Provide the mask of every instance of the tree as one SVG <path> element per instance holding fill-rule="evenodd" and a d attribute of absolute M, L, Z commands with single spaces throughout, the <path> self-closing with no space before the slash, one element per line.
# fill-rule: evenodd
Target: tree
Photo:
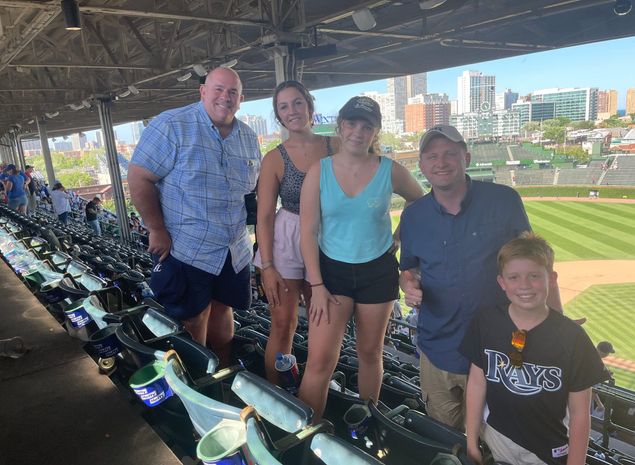
<path fill-rule="evenodd" d="M 88 173 L 81 171 L 72 171 L 74 172 L 63 173 L 56 175 L 57 179 L 67 188 L 74 188 L 88 186 L 92 185 L 94 183 L 94 179 Z"/>
<path fill-rule="evenodd" d="M 395 134 L 386 132 L 381 132 L 379 137 L 381 146 L 391 147 L 393 151 L 395 150 L 399 150 L 403 148 L 403 143 L 400 137 Z"/>
<path fill-rule="evenodd" d="M 539 131 L 541 127 L 540 122 L 536 121 L 530 121 L 524 124 L 522 129 L 526 138 L 530 134 L 534 132 Z"/>
<path fill-rule="evenodd" d="M 559 143 L 563 143 L 565 136 L 565 127 L 556 125 L 550 125 L 545 128 L 543 133 L 543 137 L 554 142 Z"/>
<path fill-rule="evenodd" d="M 281 139 L 275 139 L 271 140 L 265 144 L 261 145 L 260 148 L 261 152 L 263 155 L 274 149 L 282 142 Z"/>
<path fill-rule="evenodd" d="M 596 124 L 592 121 L 575 121 L 577 122 L 572 122 L 571 125 L 574 129 L 594 129 Z"/>

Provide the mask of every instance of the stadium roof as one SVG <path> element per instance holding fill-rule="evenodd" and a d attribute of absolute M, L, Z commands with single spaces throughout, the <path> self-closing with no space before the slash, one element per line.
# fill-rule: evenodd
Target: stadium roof
<path fill-rule="evenodd" d="M 23 133 L 35 132 L 34 119 L 46 117 L 49 136 L 99 127 L 98 113 L 94 109 L 95 99 L 118 96 L 111 113 L 114 124 L 149 118 L 164 110 L 197 100 L 198 85 L 197 72 L 237 59 L 236 69 L 242 77 L 246 100 L 271 96 L 276 81 L 275 62 L 282 62 L 290 77 L 293 70 L 311 90 L 463 65 L 492 59 L 635 35 L 635 12 L 621 16 L 614 14 L 614 0 L 401 0 L 133 0 L 78 0 L 82 31 L 67 31 L 59 1 L 0 0 L 0 136 L 19 124 Z M 370 24 L 363 25 L 364 8 L 371 10 L 377 26 L 362 32 Z"/>

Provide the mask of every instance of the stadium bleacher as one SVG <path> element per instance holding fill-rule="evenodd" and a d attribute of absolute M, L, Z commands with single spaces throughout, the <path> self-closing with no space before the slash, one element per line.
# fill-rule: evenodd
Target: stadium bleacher
<path fill-rule="evenodd" d="M 471 144 L 467 147 L 471 154 L 472 165 L 481 162 L 486 163 L 501 160 L 507 160 L 509 159 L 506 145 L 494 143 L 485 143 L 481 144 Z"/>
<path fill-rule="evenodd" d="M 610 166 L 602 180 L 600 185 L 635 185 L 635 155 L 617 155 L 613 160 Z"/>

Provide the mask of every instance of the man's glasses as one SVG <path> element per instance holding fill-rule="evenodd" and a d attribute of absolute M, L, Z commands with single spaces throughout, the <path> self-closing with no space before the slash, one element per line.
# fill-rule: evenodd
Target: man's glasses
<path fill-rule="evenodd" d="M 522 353 L 525 347 L 526 343 L 526 334 L 527 334 L 525 330 L 517 330 L 512 332 L 512 336 L 511 343 L 513 350 L 509 355 L 510 359 L 510 363 L 517 368 L 521 368 L 523 364 L 523 360 Z"/>

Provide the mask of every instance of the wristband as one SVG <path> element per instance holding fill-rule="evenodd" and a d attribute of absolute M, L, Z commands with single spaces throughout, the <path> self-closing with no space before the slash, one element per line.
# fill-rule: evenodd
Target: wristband
<path fill-rule="evenodd" d="M 310 284 L 311 289 L 312 288 L 315 287 L 324 286 L 324 283 L 322 282 L 321 282 L 314 284 Z"/>
<path fill-rule="evenodd" d="M 267 262 L 262 262 L 261 266 L 261 270 L 264 270 L 273 266 L 273 262 L 271 261 L 265 261 Z"/>

